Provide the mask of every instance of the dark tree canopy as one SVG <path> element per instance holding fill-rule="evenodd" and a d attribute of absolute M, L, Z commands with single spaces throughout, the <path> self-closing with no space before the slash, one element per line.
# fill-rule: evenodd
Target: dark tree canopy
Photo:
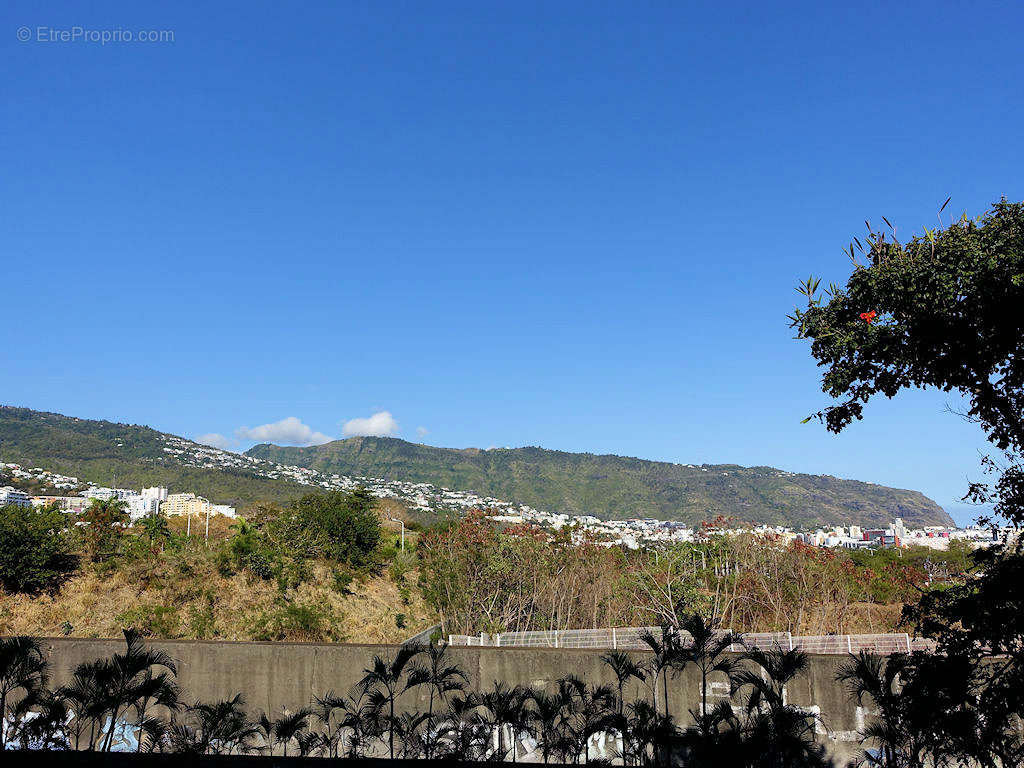
<path fill-rule="evenodd" d="M 878 393 L 890 398 L 906 387 L 932 387 L 961 393 L 971 402 L 966 416 L 981 426 L 990 442 L 1003 454 L 1002 460 L 986 456 L 983 463 L 997 478 L 992 487 L 973 483 L 967 495 L 976 501 L 994 501 L 996 512 L 1020 526 L 1024 521 L 1024 356 L 1024 204 L 1001 201 L 982 217 L 956 221 L 904 243 L 870 229 L 866 245 L 855 239 L 848 252 L 856 267 L 845 286 L 831 286 L 820 295 L 814 277 L 800 287 L 808 302 L 790 317 L 799 338 L 811 340 L 812 355 L 824 370 L 822 388 L 838 402 L 815 414 L 836 434 L 862 415 L 864 404 Z M 1024 714 L 1024 612 L 1020 587 L 1024 574 L 1024 549 L 1020 538 L 973 554 L 974 574 L 949 588 L 928 591 L 903 613 L 919 632 L 938 640 L 938 653 L 891 657 L 885 664 L 862 658 L 840 676 L 854 683 L 859 696 L 868 691 L 879 713 L 869 732 L 882 747 L 880 766 L 914 766 L 956 764 L 1019 765 L 1024 759 L 1024 743 L 1017 725 Z"/>
<path fill-rule="evenodd" d="M 336 491 L 308 494 L 293 502 L 291 508 L 294 520 L 300 532 L 297 538 L 305 541 L 313 553 L 327 558 L 357 566 L 365 565 L 370 559 L 381 538 L 380 520 L 376 508 L 376 499 L 364 488 L 360 486 L 349 492 Z"/>
<path fill-rule="evenodd" d="M 838 401 L 814 415 L 836 434 L 862 415 L 864 404 L 877 394 L 892 398 L 903 388 L 926 387 L 959 391 L 971 401 L 967 416 L 981 425 L 989 440 L 1012 458 L 1024 449 L 1024 204 L 1002 201 L 978 219 L 963 218 L 901 244 L 891 235 L 869 229 L 866 244 L 856 239 L 848 249 L 855 268 L 846 285 L 819 291 L 819 282 L 812 277 L 799 288 L 808 301 L 790 317 L 799 338 L 811 340 L 811 353 L 823 370 L 822 389 Z M 1003 513 L 1013 518 L 1016 505 L 1004 505 Z"/>
<path fill-rule="evenodd" d="M 13 506 L 0 506 L 0 587 L 11 592 L 37 592 L 58 586 L 75 567 L 75 560 L 71 553 L 71 547 L 66 529 L 69 521 L 65 515 L 53 507 L 25 507 Z"/>

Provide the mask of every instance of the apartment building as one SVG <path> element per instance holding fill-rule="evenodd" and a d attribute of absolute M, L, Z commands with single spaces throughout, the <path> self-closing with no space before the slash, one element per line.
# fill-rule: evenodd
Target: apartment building
<path fill-rule="evenodd" d="M 196 516 L 205 516 L 213 513 L 209 500 L 193 493 L 167 494 L 167 498 L 160 503 L 160 510 L 164 515 L 171 516 L 185 515 Z"/>
<path fill-rule="evenodd" d="M 29 495 L 12 487 L 7 486 L 0 488 L 0 506 L 16 506 L 27 507 L 31 506 L 31 500 Z"/>

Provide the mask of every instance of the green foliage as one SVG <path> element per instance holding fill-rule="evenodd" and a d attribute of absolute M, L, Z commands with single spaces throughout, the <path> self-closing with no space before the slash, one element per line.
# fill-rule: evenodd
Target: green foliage
<path fill-rule="evenodd" d="M 287 637 L 297 635 L 305 640 L 344 640 L 344 634 L 339 633 L 337 626 L 341 620 L 325 607 L 289 601 L 282 601 L 270 610 L 261 612 L 252 618 L 251 631 L 255 640 L 283 640 Z"/>
<path fill-rule="evenodd" d="M 933 387 L 946 391 L 957 389 L 970 399 L 969 417 L 979 422 L 999 449 L 1024 448 L 1024 428 L 1020 415 L 1024 410 L 1024 357 L 1021 353 L 1024 326 L 1024 204 L 1001 201 L 977 221 L 964 218 L 946 228 L 913 238 L 904 246 L 880 232 L 868 231 L 867 266 L 857 265 L 845 287 L 833 286 L 820 297 L 810 284 L 803 289 L 808 303 L 790 318 L 800 338 L 810 339 L 812 356 L 824 370 L 822 390 L 841 401 L 816 414 L 835 433 L 862 417 L 864 404 L 877 394 L 890 398 L 910 387 Z M 874 311 L 877 318 L 869 322 L 860 316 Z"/>
<path fill-rule="evenodd" d="M 943 509 L 920 493 L 831 477 L 788 473 L 769 467 L 743 467 L 735 465 L 708 465 L 696 467 L 617 456 L 569 453 L 532 447 L 512 449 L 458 450 L 419 445 L 392 438 L 359 437 L 306 448 L 258 445 L 247 454 L 331 473 L 377 477 L 392 477 L 433 484 L 530 504 L 537 508 L 603 517 L 632 516 L 639 510 L 652 517 L 697 522 L 723 514 L 743 521 L 755 514 L 759 522 L 794 525 L 848 524 L 855 521 L 866 525 L 888 524 L 895 515 L 913 524 L 951 524 Z M 421 522 L 431 526 L 438 521 L 436 514 Z"/>
<path fill-rule="evenodd" d="M 258 529 L 244 519 L 239 519 L 234 525 L 234 533 L 227 543 L 220 567 L 222 573 L 230 573 L 236 568 L 245 570 L 256 578 L 267 580 L 275 577 L 281 573 L 283 568 L 280 552 Z"/>
<path fill-rule="evenodd" d="M 400 585 L 404 584 L 406 575 L 414 569 L 417 563 L 417 556 L 412 550 L 398 550 L 392 560 L 388 570 L 390 576 L 395 583 Z"/>
<path fill-rule="evenodd" d="M 146 604 L 135 606 L 117 615 L 117 619 L 123 626 L 133 629 L 143 636 L 152 636 L 160 638 L 172 638 L 180 636 L 181 619 L 177 607 L 158 604 Z"/>
<path fill-rule="evenodd" d="M 360 487 L 350 492 L 335 491 L 305 495 L 291 504 L 290 509 L 270 524 L 274 539 L 286 546 L 295 556 L 303 558 L 320 557 L 357 567 L 369 565 L 382 538 L 379 518 L 375 510 L 375 500 L 365 488 Z"/>
<path fill-rule="evenodd" d="M 863 416 L 863 406 L 878 394 L 891 398 L 904 389 L 932 387 L 961 393 L 971 403 L 966 418 L 980 425 L 1001 458 L 984 457 L 983 466 L 998 477 L 993 486 L 973 482 L 966 497 L 994 503 L 996 512 L 1019 526 L 1024 520 L 1024 311 L 1024 204 L 1000 201 L 983 217 L 960 220 L 902 244 L 880 232 L 869 232 L 867 249 L 857 242 L 868 263 L 859 264 L 851 244 L 849 254 L 856 268 L 845 286 L 832 286 L 820 297 L 813 277 L 800 287 L 808 303 L 790 318 L 800 338 L 810 339 L 812 355 L 824 369 L 822 390 L 839 401 L 814 415 L 836 434 Z M 931 577 L 934 570 L 959 572 L 956 577 L 905 608 L 905 615 L 920 633 L 937 641 L 937 654 L 893 655 L 883 662 L 864 655 L 851 661 L 839 674 L 859 700 L 868 699 L 878 714 L 863 734 L 874 740 L 873 764 L 889 768 L 935 765 L 1020 765 L 1024 759 L 1024 740 L 1017 725 L 1024 714 L 1024 612 L 1020 586 L 1024 577 L 1024 554 L 1019 541 L 971 553 L 954 546 L 940 563 L 917 552 L 918 565 Z"/>
<path fill-rule="evenodd" d="M 362 488 L 351 492 L 334 492 L 322 494 L 307 494 L 286 509 L 268 506 L 257 509 L 254 522 L 241 519 L 233 525 L 234 532 L 218 554 L 218 568 L 223 575 L 244 571 L 259 579 L 276 579 L 282 593 L 310 579 L 312 561 L 321 558 L 331 560 L 336 565 L 335 580 L 338 591 L 345 592 L 351 580 L 349 569 L 360 569 L 376 563 L 377 547 L 380 541 L 380 524 L 374 508 L 375 499 Z"/>
<path fill-rule="evenodd" d="M 191 606 L 189 610 L 188 622 L 190 630 L 190 636 L 200 640 L 209 639 L 214 636 L 216 632 L 214 611 L 215 601 L 215 595 L 208 591 L 204 596 L 202 604 L 198 606 Z"/>
<path fill-rule="evenodd" d="M 86 523 L 83 532 L 86 549 L 91 561 L 96 562 L 108 559 L 117 554 L 129 519 L 126 510 L 125 502 L 115 499 L 106 500 L 94 499 L 81 515 L 80 522 Z"/>
<path fill-rule="evenodd" d="M 55 588 L 72 572 L 76 564 L 71 552 L 69 537 L 65 530 L 69 520 L 63 513 L 52 507 L 37 508 L 14 506 L 0 506 L 0 586 L 11 592 L 35 592 Z"/>
<path fill-rule="evenodd" d="M 351 594 L 350 587 L 354 579 L 353 573 L 350 570 L 338 568 L 332 572 L 333 584 L 333 589 L 340 594 Z"/>

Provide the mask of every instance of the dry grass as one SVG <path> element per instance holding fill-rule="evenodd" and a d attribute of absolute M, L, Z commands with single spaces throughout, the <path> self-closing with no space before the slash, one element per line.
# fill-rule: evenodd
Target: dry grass
<path fill-rule="evenodd" d="M 399 584 L 390 570 L 353 581 L 343 590 L 324 563 L 313 565 L 312 579 L 282 593 L 275 582 L 254 579 L 244 574 L 221 575 L 207 551 L 188 551 L 171 557 L 164 555 L 157 565 L 133 563 L 106 575 L 87 565 L 52 595 L 31 596 L 0 593 L 0 635 L 23 634 L 44 636 L 117 637 L 124 626 L 132 626 L 155 638 L 248 640 L 259 639 L 306 641 L 399 642 L 437 621 L 416 587 L 417 574 L 414 570 L 399 576 Z"/>

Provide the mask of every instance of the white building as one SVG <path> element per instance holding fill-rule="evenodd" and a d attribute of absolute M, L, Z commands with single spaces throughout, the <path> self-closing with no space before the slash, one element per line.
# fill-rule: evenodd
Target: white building
<path fill-rule="evenodd" d="M 132 498 L 140 496 L 138 492 L 132 489 L 118 488 L 112 488 L 96 486 L 90 486 L 83 494 L 86 498 L 104 501 L 113 499 L 117 499 L 130 502 Z"/>
<path fill-rule="evenodd" d="M 167 500 L 168 496 L 168 489 L 164 487 L 150 487 L 141 489 L 141 495 L 143 498 L 155 500 L 159 502 Z"/>
<path fill-rule="evenodd" d="M 137 494 L 123 500 L 127 503 L 127 510 L 131 519 L 134 521 L 148 516 L 154 516 L 158 514 L 160 502 L 154 498 L 150 498 Z"/>
<path fill-rule="evenodd" d="M 71 512 L 80 513 L 88 506 L 89 500 L 81 496 L 33 496 L 31 499 L 33 506 L 38 507 L 48 506 L 52 504 L 56 504 L 58 509 L 63 512 Z"/>
<path fill-rule="evenodd" d="M 31 500 L 28 494 L 9 486 L 0 488 L 0 506 L 8 506 L 31 507 Z"/>
<path fill-rule="evenodd" d="M 222 515 L 226 517 L 232 518 L 236 517 L 236 511 L 234 507 L 222 504 L 210 504 L 210 513 Z"/>
<path fill-rule="evenodd" d="M 116 497 L 116 492 L 114 489 L 95 486 L 91 486 L 82 494 L 89 499 L 97 499 L 101 501 L 106 501 Z"/>

